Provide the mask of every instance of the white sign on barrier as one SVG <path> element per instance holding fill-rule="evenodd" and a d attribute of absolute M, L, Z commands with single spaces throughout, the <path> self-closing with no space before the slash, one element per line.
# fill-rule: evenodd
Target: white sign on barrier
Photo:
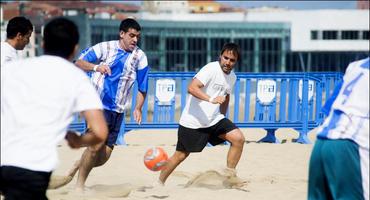
<path fill-rule="evenodd" d="M 160 105 L 170 105 L 171 103 L 171 102 L 175 96 L 175 92 L 176 84 L 175 80 L 171 79 L 160 79 L 156 81 L 156 90 L 155 95 L 158 100 Z"/>
<path fill-rule="evenodd" d="M 265 80 L 259 80 L 257 84 L 257 97 L 260 102 L 265 105 L 271 104 L 274 99 L 276 96 L 276 81 L 267 79 Z"/>
<path fill-rule="evenodd" d="M 313 97 L 314 90 L 315 84 L 314 86 L 314 82 L 313 80 L 309 80 L 308 83 L 308 97 L 309 101 L 311 101 Z M 303 82 L 301 78 L 299 81 L 299 90 L 298 97 L 299 95 L 299 100 L 302 100 L 302 94 Z"/>

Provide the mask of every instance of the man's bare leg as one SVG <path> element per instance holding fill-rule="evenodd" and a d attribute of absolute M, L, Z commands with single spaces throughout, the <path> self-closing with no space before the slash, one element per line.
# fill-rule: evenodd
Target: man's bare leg
<path fill-rule="evenodd" d="M 72 168 L 68 173 L 67 175 L 68 177 L 72 177 L 72 179 L 78 170 L 80 165 L 80 160 L 77 160 L 74 164 Z"/>
<path fill-rule="evenodd" d="M 227 167 L 231 169 L 235 169 L 241 157 L 245 140 L 244 136 L 240 130 L 241 129 L 235 129 L 223 135 L 220 135 L 219 137 L 230 142 L 231 143 L 227 156 Z"/>
<path fill-rule="evenodd" d="M 57 189 L 71 182 L 74 176 L 78 170 L 79 168 L 80 160 L 77 160 L 74 165 L 70 171 L 68 172 L 67 176 L 59 176 L 52 174 L 52 175 L 49 182 L 48 189 Z"/>
<path fill-rule="evenodd" d="M 165 167 L 161 172 L 159 177 L 159 181 L 163 184 L 164 184 L 168 177 L 174 170 L 179 164 L 187 158 L 189 154 L 188 152 L 176 151 L 175 151 L 174 155 L 169 159 Z"/>
<path fill-rule="evenodd" d="M 86 180 L 88 176 L 92 169 L 92 168 L 97 167 L 102 165 L 109 159 L 112 152 L 112 149 L 109 147 L 104 145 L 102 146 L 96 150 L 96 148 L 92 147 L 90 147 L 86 148 L 81 158 L 79 166 L 79 172 L 76 187 L 77 190 L 84 190 Z"/>

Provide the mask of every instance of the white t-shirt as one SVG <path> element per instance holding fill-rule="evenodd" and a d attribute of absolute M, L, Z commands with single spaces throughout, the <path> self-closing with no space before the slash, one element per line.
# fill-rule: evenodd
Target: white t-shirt
<path fill-rule="evenodd" d="M 50 172 L 56 167 L 58 159 L 57 156 L 57 144 L 64 139 L 68 125 L 72 122 L 74 113 L 91 109 L 102 109 L 102 105 L 96 91 L 93 87 L 85 73 L 74 65 L 66 60 L 59 57 L 48 55 L 12 62 L 2 67 L 1 72 L 1 165 L 7 165 L 14 166 L 36 171 L 41 171 Z"/>
<path fill-rule="evenodd" d="M 213 104 L 207 101 L 202 100 L 191 95 L 189 95 L 185 106 L 180 119 L 179 124 L 185 127 L 195 129 L 199 128 L 203 128 L 212 126 L 218 122 L 226 116 L 220 113 L 220 104 Z M 222 70 L 218 61 L 212 62 L 203 67 L 195 76 L 204 86 L 201 90 L 211 97 L 224 96 L 222 95 L 230 94 L 234 85 L 236 80 L 236 76 L 233 71 L 229 74 L 225 74 Z"/>
<path fill-rule="evenodd" d="M 4 63 L 16 60 L 17 58 L 17 52 L 15 48 L 11 46 L 8 42 L 2 41 L 1 44 L 1 66 L 5 65 L 4 64 Z"/>

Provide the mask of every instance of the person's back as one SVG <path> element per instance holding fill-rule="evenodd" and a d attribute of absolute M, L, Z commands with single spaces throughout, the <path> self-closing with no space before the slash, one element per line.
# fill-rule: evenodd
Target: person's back
<path fill-rule="evenodd" d="M 0 191 L 7 199 L 17 199 L 40 200 L 47 199 L 45 194 L 50 178 L 51 173 L 57 165 L 57 144 L 65 138 L 71 148 L 76 148 L 98 144 L 107 138 L 107 128 L 102 111 L 102 104 L 95 90 L 85 74 L 70 62 L 74 56 L 78 46 L 79 35 L 77 27 L 73 22 L 64 18 L 59 18 L 50 21 L 45 27 L 43 40 L 44 56 L 11 62 L 3 66 L 1 70 L 1 150 L 0 176 L 1 180 Z M 67 130 L 68 126 L 72 121 L 74 113 L 80 113 L 91 126 L 91 130 L 82 136 L 73 131 Z"/>
<path fill-rule="evenodd" d="M 369 150 L 369 122 L 365 120 L 369 120 L 369 58 L 350 63 L 343 78 L 343 82 L 341 86 L 341 89 L 335 99 L 332 103 L 331 110 L 332 111 L 324 123 L 318 130 L 318 138 L 325 139 L 348 139 L 352 140 L 358 144 L 363 148 Z M 336 122 L 336 131 L 332 130 L 328 132 L 330 124 L 340 116 L 342 119 Z M 344 116 L 348 116 L 348 120 L 344 120 Z M 345 113 L 342 116 L 341 113 Z"/>
<path fill-rule="evenodd" d="M 308 199 L 312 200 L 321 199 L 369 199 L 369 74 L 370 60 L 368 58 L 350 63 L 343 78 L 342 82 L 336 86 L 331 97 L 326 102 L 323 109 L 328 115 L 324 122 L 317 130 L 317 139 L 311 154 L 309 169 L 308 194 Z"/>
<path fill-rule="evenodd" d="M 40 57 L 27 59 L 10 63 L 2 68 L 1 79 L 1 110 L 2 136 L 1 149 L 2 165 L 15 164 L 20 167 L 33 166 L 32 170 L 50 171 L 56 166 L 56 156 L 55 146 L 64 136 L 67 127 L 73 119 L 73 113 L 79 111 L 76 97 L 86 90 L 94 90 L 88 83 L 88 79 L 83 72 L 71 63 L 66 60 L 56 56 L 45 55 Z M 91 105 L 100 104 L 92 98 Z M 43 155 L 44 159 L 39 160 L 39 155 Z M 18 140 L 23 142 L 13 143 Z"/>

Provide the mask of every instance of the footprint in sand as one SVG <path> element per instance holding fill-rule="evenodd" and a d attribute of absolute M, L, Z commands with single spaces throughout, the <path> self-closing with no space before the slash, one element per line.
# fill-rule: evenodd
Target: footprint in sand
<path fill-rule="evenodd" d="M 129 195 L 133 188 L 132 187 L 130 184 L 121 184 L 117 185 L 95 185 L 88 188 L 98 195 L 115 198 L 122 197 L 126 197 Z"/>
<path fill-rule="evenodd" d="M 59 191 L 60 190 L 52 190 L 47 193 L 52 197 L 62 197 L 62 199 L 89 199 L 99 200 L 107 198 L 121 198 L 129 196 L 130 192 L 132 191 L 132 187 L 130 184 L 108 185 L 102 185 L 98 184 L 100 185 L 94 185 L 90 187 L 86 187 L 85 191 L 79 191 L 74 189 L 73 187 L 69 188 L 65 188 Z"/>
<path fill-rule="evenodd" d="M 215 170 L 211 170 L 195 175 L 190 174 L 192 173 L 180 172 L 175 172 L 176 176 L 189 178 L 189 181 L 185 184 L 184 188 L 191 187 L 200 187 L 217 190 L 218 189 L 239 189 L 245 191 L 247 191 L 242 188 L 247 185 L 247 181 L 241 179 L 236 176 L 226 176 Z"/>

